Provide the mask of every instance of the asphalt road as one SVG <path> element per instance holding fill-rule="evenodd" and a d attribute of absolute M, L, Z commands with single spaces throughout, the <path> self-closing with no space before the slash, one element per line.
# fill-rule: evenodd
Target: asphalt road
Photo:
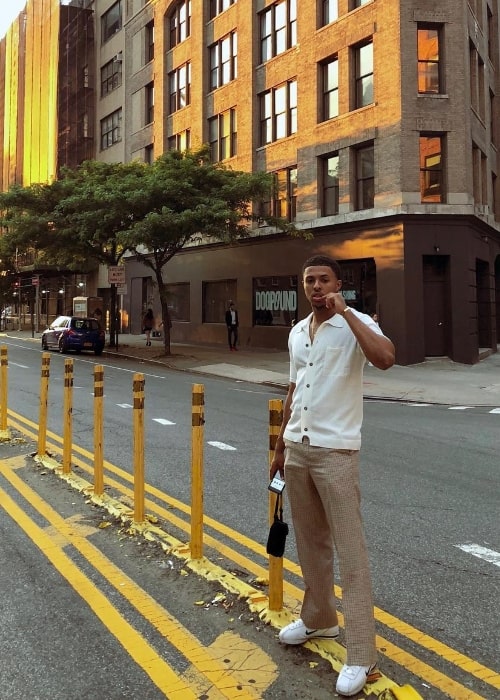
<path fill-rule="evenodd" d="M 375 402 L 365 404 L 362 462 L 363 507 L 371 557 L 377 607 L 450 648 L 499 673 L 500 633 L 494 621 L 500 597 L 500 573 L 498 563 L 486 552 L 500 552 L 500 525 L 498 498 L 499 416 L 479 407 L 465 412 L 444 407 Z M 132 378 L 135 370 L 145 374 L 146 477 L 148 482 L 187 504 L 190 499 L 191 388 L 194 382 L 205 386 L 205 513 L 263 545 L 267 531 L 267 461 L 268 399 L 279 397 L 281 392 L 246 383 L 159 370 L 148 365 L 75 355 L 73 442 L 91 451 L 92 447 L 93 401 L 93 368 L 96 363 L 105 365 L 105 458 L 129 472 L 132 467 Z M 9 354 L 9 409 L 38 422 L 41 351 L 33 343 L 5 339 Z M 62 434 L 62 395 L 64 356 L 52 354 L 49 400 L 49 430 Z M 415 652 L 415 640 L 390 621 L 378 627 L 385 639 Z M 445 673 L 452 673 L 441 648 L 432 650 L 430 644 L 418 649 L 419 659 Z M 484 694 L 483 686 L 459 670 L 453 674 L 487 700 L 500 696 L 495 688 Z M 287 543 L 287 557 L 296 560 L 292 536 Z"/>

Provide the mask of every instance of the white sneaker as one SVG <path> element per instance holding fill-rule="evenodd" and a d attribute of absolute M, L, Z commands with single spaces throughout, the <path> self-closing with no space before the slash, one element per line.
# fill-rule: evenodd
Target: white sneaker
<path fill-rule="evenodd" d="M 340 694 L 346 696 L 351 696 L 360 692 L 367 682 L 376 680 L 380 675 L 375 664 L 371 666 L 354 666 L 344 665 L 339 674 L 336 685 L 336 691 Z"/>
<path fill-rule="evenodd" d="M 279 641 L 285 644 L 294 645 L 302 644 L 312 638 L 334 639 L 338 637 L 339 633 L 339 629 L 338 625 L 333 627 L 320 629 L 313 629 L 307 628 L 302 620 L 298 618 L 295 622 L 291 623 L 282 629 L 279 634 Z"/>

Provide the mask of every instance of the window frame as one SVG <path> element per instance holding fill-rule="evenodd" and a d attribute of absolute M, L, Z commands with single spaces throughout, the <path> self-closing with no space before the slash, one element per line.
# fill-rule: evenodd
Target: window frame
<path fill-rule="evenodd" d="M 231 82 L 237 78 L 237 52 L 238 46 L 237 31 L 233 30 L 223 36 L 216 42 L 209 47 L 209 91 L 215 90 Z M 225 52 L 226 45 L 228 48 L 227 56 Z"/>
<path fill-rule="evenodd" d="M 155 105 L 154 90 L 154 81 L 149 82 L 151 83 L 146 84 L 144 89 L 145 107 L 145 125 L 152 124 L 154 121 L 154 109 Z"/>
<path fill-rule="evenodd" d="M 297 0 L 279 0 L 259 13 L 259 34 L 260 62 L 264 63 L 281 54 L 293 47 L 297 45 Z M 284 11 L 283 18 L 284 19 L 280 20 L 281 7 Z M 281 22 L 277 27 L 277 21 Z"/>
<path fill-rule="evenodd" d="M 101 98 L 106 96 L 122 85 L 123 80 L 122 61 L 116 59 L 116 57 L 114 57 L 100 68 L 101 85 Z"/>
<path fill-rule="evenodd" d="M 116 33 L 122 29 L 123 25 L 123 13 L 122 0 L 116 0 L 116 2 L 105 11 L 101 16 L 101 44 L 105 43 L 113 37 Z M 110 22 L 110 18 L 117 12 L 119 15 Z"/>
<path fill-rule="evenodd" d="M 374 104 L 374 50 L 373 36 L 353 47 L 354 57 L 354 109 L 360 109 L 368 106 Z M 361 51 L 367 47 L 371 47 L 371 71 L 363 72 L 361 67 L 362 59 Z M 364 82 L 369 79 L 370 80 L 371 90 L 371 100 L 366 102 L 363 96 Z"/>
<path fill-rule="evenodd" d="M 326 26 L 331 23 L 338 20 L 339 16 L 339 10 L 338 6 L 339 0 L 322 0 L 321 11 L 321 26 Z"/>
<path fill-rule="evenodd" d="M 421 203 L 425 204 L 446 203 L 445 172 L 445 136 L 443 133 L 421 132 L 419 135 L 419 161 L 420 191 Z M 439 167 L 432 166 L 430 159 L 436 158 L 436 152 L 426 156 L 422 148 L 423 139 L 439 141 Z M 423 160 L 424 158 L 428 158 L 424 164 Z M 436 193 L 439 198 L 440 199 L 436 199 Z M 434 188 L 434 192 L 430 192 Z"/>
<path fill-rule="evenodd" d="M 339 116 L 339 61 L 338 56 L 334 56 L 320 64 L 321 70 L 322 100 L 321 121 L 327 121 Z M 336 65 L 336 83 L 333 88 L 329 88 L 329 79 L 328 72 L 331 66 Z M 331 113 L 331 98 L 335 95 L 336 97 L 336 109 L 335 113 Z"/>
<path fill-rule="evenodd" d="M 339 192 L 340 194 L 339 178 L 340 156 L 339 151 L 336 151 L 321 157 L 321 216 L 334 216 L 339 214 Z M 335 158 L 337 162 L 336 167 L 337 175 L 332 177 L 329 173 L 329 161 Z M 331 199 L 330 192 L 333 192 L 333 206 L 329 205 Z M 331 177 L 333 184 L 329 183 Z"/>
<path fill-rule="evenodd" d="M 443 27 L 441 24 L 419 22 L 417 25 L 417 86 L 418 94 L 426 95 L 443 94 L 444 90 L 443 80 L 444 80 L 442 61 Z M 421 47 L 420 37 L 421 33 L 436 31 L 437 53 L 437 58 L 426 58 L 420 55 Z M 436 89 L 421 89 L 421 78 L 426 87 L 430 82 L 431 86 L 433 81 L 432 69 L 429 74 L 425 69 L 424 66 L 428 67 L 437 66 L 436 83 Z"/>
<path fill-rule="evenodd" d="M 279 217 L 291 222 L 296 220 L 297 210 L 297 192 L 298 188 L 297 181 L 297 165 L 293 165 L 272 172 L 274 182 L 272 199 L 263 201 L 260 207 L 260 217 L 262 225 L 266 225 L 266 218 L 273 217 Z"/>
<path fill-rule="evenodd" d="M 259 95 L 260 123 L 260 145 L 265 146 L 283 138 L 287 138 L 297 132 L 297 79 L 291 79 L 264 92 Z M 278 92 L 285 87 L 286 95 L 286 103 L 284 111 L 278 112 L 276 106 Z M 278 135 L 278 120 L 281 115 L 285 115 L 285 133 L 282 137 Z M 270 131 L 271 139 L 266 137 Z M 269 110 L 266 108 L 269 104 Z"/>
<path fill-rule="evenodd" d="M 176 150 L 182 152 L 190 149 L 191 143 L 191 130 L 189 128 L 172 135 L 168 137 L 167 144 L 167 150 Z"/>
<path fill-rule="evenodd" d="M 148 63 L 154 60 L 155 33 L 154 20 L 152 20 L 145 25 L 145 62 Z"/>
<path fill-rule="evenodd" d="M 212 162 L 221 162 L 237 155 L 237 115 L 236 108 L 232 107 L 208 119 L 208 137 Z"/>
<path fill-rule="evenodd" d="M 187 61 L 168 73 L 169 107 L 169 114 L 172 114 L 190 105 L 191 101 L 191 62 Z M 185 85 L 180 84 L 180 80 L 185 70 Z M 181 103 L 184 89 L 184 104 Z"/>
<path fill-rule="evenodd" d="M 209 5 L 209 19 L 211 20 L 220 14 L 228 9 L 238 1 L 236 0 L 210 0 Z"/>
<path fill-rule="evenodd" d="M 170 50 L 187 39 L 191 34 L 191 0 L 180 0 L 170 11 L 167 15 L 167 19 L 169 46 Z M 185 11 L 185 17 L 182 15 Z"/>
<path fill-rule="evenodd" d="M 100 124 L 100 151 L 106 150 L 122 140 L 121 132 L 122 118 L 122 108 L 120 107 L 101 119 Z M 111 135 L 111 139 L 108 139 L 109 135 Z"/>
<path fill-rule="evenodd" d="M 355 165 L 354 170 L 355 186 L 355 210 L 359 211 L 373 208 L 375 197 L 375 151 L 373 142 L 370 142 L 354 147 Z M 363 154 L 370 152 L 372 153 L 371 162 L 371 173 L 365 175 L 363 172 L 363 163 L 362 158 Z M 367 194 L 370 200 L 368 205 L 366 201 Z"/>

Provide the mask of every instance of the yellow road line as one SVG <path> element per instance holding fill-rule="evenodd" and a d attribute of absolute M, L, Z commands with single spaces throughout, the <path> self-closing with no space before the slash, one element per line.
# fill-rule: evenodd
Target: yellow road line
<path fill-rule="evenodd" d="M 255 695 L 241 688 L 241 680 L 231 674 L 201 645 L 197 639 L 147 593 L 113 563 L 96 547 L 76 531 L 73 523 L 67 521 L 61 516 L 34 491 L 4 464 L 0 464 L 0 472 L 23 497 L 62 535 L 83 555 L 102 576 L 192 664 L 224 697 L 234 700 L 255 700 Z"/>
<path fill-rule="evenodd" d="M 500 688 L 500 674 L 393 616 L 379 608 L 375 608 L 375 617 L 380 622 L 463 671 L 496 688 Z M 406 668 L 410 668 L 414 674 L 444 690 L 451 683 L 459 694 L 450 697 L 463 698 L 481 698 L 467 689 L 400 648 L 381 637 L 377 637 L 377 647 L 384 649 L 383 654 Z M 268 570 L 216 540 L 209 535 L 205 535 L 204 540 L 206 544 L 257 576 L 263 578 L 267 578 Z M 207 525 L 245 546 L 251 551 L 265 557 L 264 547 L 241 535 L 234 537 L 234 531 L 207 516 L 204 519 Z M 146 501 L 146 507 L 188 533 L 190 525 L 172 513 L 151 501 Z M 188 506 L 153 487 L 146 485 L 146 491 L 189 515 L 190 510 Z M 284 591 L 298 602 L 302 599 L 303 591 L 284 580 Z M 106 468 L 130 483 L 134 480 L 132 475 L 105 461 Z M 107 479 L 107 483 L 132 498 L 134 492 L 115 480 Z M 301 576 L 300 566 L 284 558 L 284 568 L 294 574 Z M 74 451 L 92 461 L 92 454 L 80 446 L 74 446 Z M 94 471 L 83 462 L 75 459 L 76 463 L 91 475 Z M 8 411 L 20 420 L 29 424 L 36 429 L 37 425 L 19 415 Z M 341 597 L 341 589 L 335 586 L 336 596 Z M 56 445 L 50 445 L 59 454 L 62 450 Z M 50 433 L 51 437 L 57 441 L 61 440 L 57 435 Z M 22 426 L 15 426 L 22 431 Z"/>
<path fill-rule="evenodd" d="M 197 696 L 176 674 L 173 670 L 144 639 L 120 614 L 86 576 L 40 527 L 33 522 L 2 488 L 0 488 L 3 508 L 19 526 L 74 589 L 106 627 L 120 643 L 134 660 L 147 674 L 159 689 L 169 698 L 181 700 L 196 700 Z"/>

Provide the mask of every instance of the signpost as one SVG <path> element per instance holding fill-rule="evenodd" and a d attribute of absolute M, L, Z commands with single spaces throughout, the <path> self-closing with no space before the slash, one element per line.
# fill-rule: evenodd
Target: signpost
<path fill-rule="evenodd" d="M 115 265 L 113 266 L 108 266 L 108 282 L 111 286 L 111 317 L 112 315 L 111 330 L 110 345 L 118 349 L 118 339 L 117 316 L 117 287 L 119 286 L 123 287 L 125 284 L 125 265 Z"/>

